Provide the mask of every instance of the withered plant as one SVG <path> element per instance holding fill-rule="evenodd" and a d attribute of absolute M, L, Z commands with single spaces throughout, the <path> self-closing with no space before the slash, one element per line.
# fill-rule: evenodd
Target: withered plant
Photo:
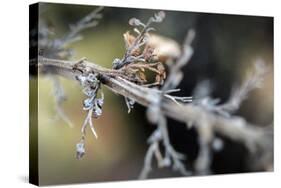
<path fill-rule="evenodd" d="M 165 11 L 160 11 L 144 22 L 136 18 L 130 18 L 129 24 L 133 29 L 124 33 L 125 52 L 123 57 L 114 59 L 111 68 L 105 68 L 85 58 L 75 61 L 69 60 L 73 53 L 73 49 L 68 48 L 69 43 L 80 41 L 82 37 L 79 33 L 85 29 L 96 26 L 101 20 L 102 16 L 101 12 L 103 8 L 101 6 L 89 14 L 75 24 L 70 25 L 70 32 L 60 38 L 56 38 L 52 31 L 43 20 L 40 20 L 38 45 L 39 49 L 38 59 L 30 59 L 30 66 L 38 66 L 39 71 L 42 76 L 47 75 L 51 78 L 54 84 L 54 91 L 57 113 L 68 125 L 74 126 L 61 107 L 62 102 L 67 98 L 57 76 L 62 76 L 79 82 L 86 97 L 83 102 L 83 108 L 87 113 L 81 128 L 81 139 L 76 146 L 77 159 L 81 159 L 86 152 L 85 141 L 88 126 L 95 137 L 99 138 L 92 119 L 102 117 L 102 108 L 105 98 L 101 86 L 104 86 L 115 93 L 123 96 L 130 113 L 135 103 L 147 107 L 147 118 L 151 123 L 156 125 L 154 131 L 147 140 L 148 149 L 144 159 L 144 165 L 139 177 L 141 179 L 147 178 L 152 168 L 153 159 L 155 159 L 159 168 L 170 167 L 184 175 L 201 174 L 207 174 L 212 173 L 210 169 L 213 150 L 219 150 L 223 145 L 223 141 L 214 134 L 219 133 L 225 137 L 242 144 L 248 149 L 251 156 L 258 156 L 259 166 L 266 171 L 273 168 L 273 159 L 272 126 L 263 127 L 248 123 L 244 118 L 232 114 L 239 109 L 241 104 L 247 97 L 250 91 L 261 87 L 263 78 L 268 69 L 260 58 L 254 64 L 254 69 L 242 83 L 234 87 L 228 101 L 220 104 L 219 99 L 215 99 L 209 96 L 209 84 L 205 81 L 200 83 L 194 88 L 193 97 L 189 96 L 184 97 L 173 95 L 180 90 L 179 83 L 183 80 L 184 74 L 180 69 L 187 65 L 194 52 L 192 46 L 192 42 L 195 37 L 194 29 L 189 30 L 183 43 L 179 45 L 172 40 L 160 41 L 161 37 L 155 34 L 155 27 L 165 19 Z M 200 149 L 195 163 L 188 166 L 184 163 L 186 156 L 175 149 L 170 141 L 167 121 L 168 117 L 186 124 L 187 132 L 192 126 L 197 130 Z M 160 52 L 162 48 L 170 45 L 174 46 L 166 53 Z M 158 43 L 152 40 L 159 37 Z"/>

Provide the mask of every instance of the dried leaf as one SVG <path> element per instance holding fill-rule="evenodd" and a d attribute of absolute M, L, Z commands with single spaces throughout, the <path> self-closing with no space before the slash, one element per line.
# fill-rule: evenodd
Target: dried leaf
<path fill-rule="evenodd" d="M 175 41 L 169 38 L 162 36 L 154 34 L 151 34 L 147 43 L 147 45 L 148 45 L 154 49 L 153 55 L 154 53 L 154 59 L 159 61 L 161 62 L 165 62 L 169 59 L 177 59 L 181 54 L 181 48 L 179 44 Z"/>
<path fill-rule="evenodd" d="M 128 30 L 127 32 L 123 34 L 123 36 L 125 43 L 127 49 L 131 47 L 135 40 L 135 37 L 133 35 L 132 36 Z"/>
<path fill-rule="evenodd" d="M 149 45 L 146 45 L 143 52 L 144 59 L 147 61 L 150 61 L 153 56 L 154 48 Z"/>

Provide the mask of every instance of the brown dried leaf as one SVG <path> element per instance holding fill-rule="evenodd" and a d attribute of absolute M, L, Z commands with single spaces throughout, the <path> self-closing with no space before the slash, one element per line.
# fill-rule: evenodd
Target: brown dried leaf
<path fill-rule="evenodd" d="M 132 35 L 131 35 L 129 31 L 127 31 L 127 32 L 123 34 L 124 39 L 127 50 L 131 45 L 132 47 L 132 45 L 134 42 L 136 38 Z"/>
<path fill-rule="evenodd" d="M 154 48 L 149 45 L 146 45 L 143 52 L 144 59 L 147 61 L 150 61 L 153 56 Z"/>
<path fill-rule="evenodd" d="M 145 72 L 145 68 L 144 67 L 140 67 L 140 71 Z"/>
<path fill-rule="evenodd" d="M 179 44 L 175 41 L 169 38 L 162 36 L 154 34 L 151 34 L 148 41 L 147 45 L 152 46 L 150 47 L 154 48 L 154 53 L 155 57 L 152 57 L 156 60 L 161 62 L 165 62 L 169 59 L 177 59 L 181 54 L 181 48 Z"/>
<path fill-rule="evenodd" d="M 123 34 L 123 36 L 125 43 L 126 49 L 130 48 L 133 44 L 135 42 L 136 38 L 135 36 L 131 35 L 129 31 L 127 31 L 127 32 Z M 131 54 L 131 55 L 136 56 L 140 55 L 141 54 L 141 50 L 140 49 L 136 49 L 132 51 Z"/>

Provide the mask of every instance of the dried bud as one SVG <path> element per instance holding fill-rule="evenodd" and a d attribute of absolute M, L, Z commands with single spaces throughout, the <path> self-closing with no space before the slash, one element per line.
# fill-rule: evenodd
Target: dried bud
<path fill-rule="evenodd" d="M 80 141 L 80 142 L 76 144 L 76 158 L 80 160 L 85 154 L 85 145 L 83 141 Z"/>
<path fill-rule="evenodd" d="M 116 58 L 115 58 L 112 63 L 112 68 L 114 69 L 118 69 L 122 67 L 122 61 L 120 59 Z"/>
<path fill-rule="evenodd" d="M 165 16 L 165 12 L 163 11 L 161 11 L 157 13 L 154 15 L 153 21 L 156 22 L 162 22 L 164 20 Z"/>
<path fill-rule="evenodd" d="M 98 82 L 97 75 L 92 73 L 90 73 L 87 78 L 88 81 L 92 83 L 97 83 Z"/>
<path fill-rule="evenodd" d="M 143 24 L 139 19 L 135 18 L 131 18 L 129 21 L 129 24 L 132 26 L 138 26 L 143 25 Z"/>
<path fill-rule="evenodd" d="M 92 108 L 94 104 L 93 103 L 93 99 L 92 98 L 88 98 L 84 100 L 83 104 L 83 108 L 84 110 L 88 110 Z"/>
<path fill-rule="evenodd" d="M 87 79 L 86 77 L 82 75 L 78 75 L 77 77 L 76 75 L 76 79 L 79 81 L 82 86 L 85 86 Z"/>
<path fill-rule="evenodd" d="M 90 97 L 95 95 L 95 91 L 90 87 L 87 87 L 83 89 L 83 93 L 89 97 Z"/>
<path fill-rule="evenodd" d="M 102 114 L 102 109 L 98 107 L 97 106 L 93 112 L 93 117 L 95 118 L 99 118 Z"/>
<path fill-rule="evenodd" d="M 131 109 L 133 109 L 135 102 L 135 101 L 126 97 L 125 96 L 125 101 L 128 109 L 128 113 L 130 113 Z"/>
<path fill-rule="evenodd" d="M 101 108 L 104 102 L 104 100 L 102 99 L 97 99 L 96 102 L 99 108 L 100 107 Z"/>

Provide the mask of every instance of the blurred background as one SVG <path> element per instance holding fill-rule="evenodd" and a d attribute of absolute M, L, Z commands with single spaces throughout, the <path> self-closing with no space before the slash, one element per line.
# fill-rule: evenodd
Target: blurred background
<path fill-rule="evenodd" d="M 88 129 L 86 140 L 86 155 L 80 160 L 76 160 L 76 144 L 81 138 L 80 130 L 86 114 L 81 107 L 84 96 L 78 83 L 73 81 L 60 78 L 68 99 L 63 105 L 66 114 L 75 126 L 71 128 L 63 121 L 57 118 L 56 115 L 52 84 L 48 77 L 40 76 L 38 80 L 39 86 L 38 94 L 39 122 L 38 127 L 39 141 L 39 166 L 40 184 L 55 184 L 123 180 L 132 180 L 137 178 L 143 166 L 143 162 L 147 147 L 146 140 L 155 128 L 146 119 L 144 106 L 136 105 L 131 113 L 127 115 L 127 108 L 123 97 L 116 95 L 104 88 L 105 96 L 105 103 L 103 107 L 103 115 L 98 119 L 94 119 L 94 124 L 99 138 L 95 139 Z M 261 58 L 268 64 L 269 72 L 265 78 L 262 89 L 252 91 L 247 100 L 243 102 L 241 108 L 236 114 L 241 116 L 251 123 L 265 126 L 273 123 L 273 18 L 267 17 L 214 14 L 173 11 L 166 11 L 166 17 L 163 23 L 155 25 L 157 34 L 170 38 L 182 44 L 188 29 L 195 28 L 196 36 L 193 46 L 195 52 L 190 62 L 184 69 L 184 78 L 179 87 L 183 90 L 178 95 L 190 96 L 197 83 L 203 80 L 209 80 L 213 85 L 212 97 L 220 98 L 222 102 L 228 99 L 232 86 L 237 83 L 241 83 L 257 58 Z M 144 22 L 158 10 L 153 10 L 109 7 L 105 7 L 102 12 L 103 16 L 97 27 L 91 28 L 81 32 L 84 39 L 68 46 L 76 51 L 72 59 L 76 60 L 85 57 L 89 60 L 108 68 L 112 66 L 113 59 L 122 57 L 125 51 L 123 33 L 132 29 L 128 24 L 128 20 L 133 17 L 138 18 Z M 218 135 L 224 142 L 222 151 L 215 152 L 211 169 L 214 174 L 236 173 L 261 171 L 257 168 L 251 168 L 246 147 Z M 85 6 L 61 4 L 49 4 L 43 3 L 40 7 L 40 17 L 53 27 L 56 38 L 62 36 L 69 30 L 69 24 L 76 22 L 97 7 L 91 6 Z M 187 130 L 183 124 L 169 120 L 169 132 L 172 143 L 176 150 L 186 154 L 187 158 L 185 162 L 188 169 L 193 169 L 192 165 L 198 153 L 197 132 L 193 129 Z M 158 170 L 155 163 L 149 178 L 171 177 L 177 177 L 182 176 L 168 168 Z M 36 83 L 35 79 L 31 84 Z"/>

